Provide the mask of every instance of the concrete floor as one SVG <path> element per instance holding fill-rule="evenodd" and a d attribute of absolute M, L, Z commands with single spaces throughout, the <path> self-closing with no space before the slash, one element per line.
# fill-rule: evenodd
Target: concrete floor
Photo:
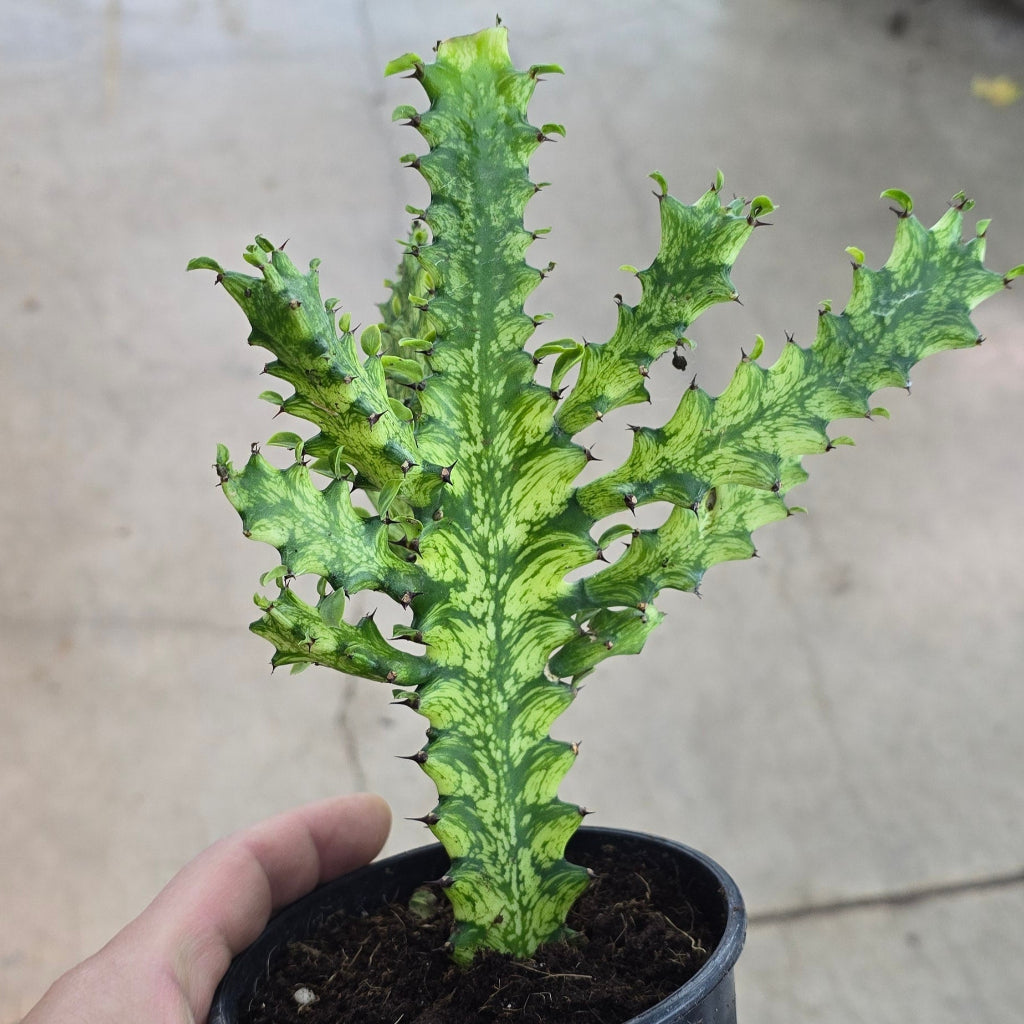
<path fill-rule="evenodd" d="M 105 941 L 191 855 L 223 833 L 296 803 L 360 786 L 384 792 L 401 820 L 432 805 L 427 780 L 396 755 L 420 744 L 421 720 L 387 704 L 378 687 L 321 672 L 270 677 L 266 644 L 246 632 L 252 592 L 274 553 L 243 541 L 209 469 L 218 440 L 238 451 L 274 430 L 240 315 L 205 275 L 184 275 L 187 258 L 206 253 L 231 264 L 256 231 L 290 242 L 294 257 L 322 256 L 325 287 L 366 322 L 397 256 L 406 202 L 423 203 L 425 186 L 396 162 L 417 140 L 388 121 L 394 104 L 421 101 L 414 83 L 381 78 L 385 60 L 493 22 L 493 0 L 448 3 L 216 0 L 3 0 L 0 33 L 0 432 L 0 595 L 0 821 L 0 1023 L 17 1021 L 57 973 Z M 796 497 L 812 514 L 761 531 L 759 561 L 709 573 L 703 601 L 667 596 L 671 625 L 654 634 L 642 658 L 610 663 L 556 731 L 586 744 L 562 794 L 600 810 L 596 821 L 666 833 L 709 851 L 737 876 L 754 917 L 738 976 L 742 1020 L 773 1024 L 1005 1023 L 1021 1015 L 1024 950 L 1023 538 L 1024 312 L 1020 288 L 989 301 L 974 318 L 988 344 L 919 367 L 913 397 L 885 395 L 894 422 L 854 424 L 858 446 L 811 462 L 812 480 Z M 657 167 L 682 199 L 696 198 L 721 166 L 737 193 L 768 192 L 780 206 L 773 229 L 755 238 L 734 274 L 745 305 L 713 310 L 694 330 L 701 383 L 715 391 L 758 331 L 777 352 L 787 329 L 809 343 L 819 299 L 849 294 L 848 244 L 883 262 L 893 226 L 880 190 L 903 187 L 928 221 L 963 187 L 992 221 L 988 262 L 999 271 L 1024 260 L 1024 101 L 1001 107 L 971 92 L 976 76 L 1024 78 L 1024 22 L 1005 5 L 949 0 L 646 0 L 561 3 L 508 0 L 500 7 L 519 63 L 560 61 L 569 73 L 538 90 L 533 122 L 564 121 L 569 137 L 538 154 L 535 175 L 556 183 L 529 207 L 530 224 L 554 227 L 544 253 L 559 269 L 530 307 L 557 313 L 552 335 L 607 337 L 613 323 L 612 295 L 633 283 L 615 268 L 650 261 L 658 224 L 646 174 Z M 647 422 L 662 422 L 680 377 L 664 371 Z M 625 451 L 627 432 L 607 423 L 599 437 L 606 459 Z M 390 849 L 422 843 L 421 826 L 399 822 Z"/>

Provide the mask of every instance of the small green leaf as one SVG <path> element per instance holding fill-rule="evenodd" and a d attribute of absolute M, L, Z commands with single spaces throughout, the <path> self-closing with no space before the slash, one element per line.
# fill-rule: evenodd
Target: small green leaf
<path fill-rule="evenodd" d="M 413 892 L 407 903 L 408 913 L 419 922 L 427 922 L 435 915 L 439 901 L 437 896 L 429 887 L 423 886 Z"/>
<path fill-rule="evenodd" d="M 905 192 L 898 189 L 887 189 L 881 193 L 880 199 L 891 199 L 900 204 L 903 209 L 900 215 L 905 217 L 910 215 L 913 209 L 913 199 Z"/>
<path fill-rule="evenodd" d="M 407 120 L 412 120 L 418 116 L 418 111 L 411 105 L 404 104 L 396 107 L 392 113 L 391 117 L 392 121 Z"/>
<path fill-rule="evenodd" d="M 976 233 L 978 237 L 984 237 L 991 222 L 991 218 L 978 220 L 976 227 Z"/>
<path fill-rule="evenodd" d="M 290 668 L 290 674 L 294 675 L 302 673 L 310 667 L 312 663 L 308 661 L 294 662 Z"/>
<path fill-rule="evenodd" d="M 217 466 L 222 466 L 226 467 L 230 465 L 230 456 L 228 448 L 222 444 L 218 444 L 217 449 L 216 462 Z"/>
<path fill-rule="evenodd" d="M 404 71 L 411 71 L 423 66 L 423 62 L 421 58 L 413 52 L 409 52 L 391 61 L 386 65 L 384 73 L 385 77 L 398 74 Z"/>
<path fill-rule="evenodd" d="M 323 597 L 317 605 L 317 609 L 324 622 L 328 625 L 336 627 L 342 625 L 346 599 L 344 589 L 339 589 Z"/>
<path fill-rule="evenodd" d="M 624 264 L 619 267 L 619 271 L 623 271 L 634 275 L 639 273 L 638 268 L 632 265 L 628 264 Z"/>
<path fill-rule="evenodd" d="M 850 255 L 854 262 L 858 267 L 863 265 L 865 261 L 865 255 L 862 249 L 855 246 L 848 246 L 845 250 L 848 255 Z"/>
<path fill-rule="evenodd" d="M 381 349 L 382 339 L 380 327 L 376 324 L 372 324 L 363 330 L 360 337 L 360 344 L 365 354 L 369 357 L 376 356 Z"/>
<path fill-rule="evenodd" d="M 258 234 L 255 238 L 256 243 L 262 250 L 268 254 L 274 252 L 276 247 L 264 236 Z"/>
<path fill-rule="evenodd" d="M 330 314 L 334 313 L 341 299 L 334 297 L 324 300 L 324 308 L 327 313 Z"/>
<path fill-rule="evenodd" d="M 965 192 L 961 190 L 952 197 L 949 201 L 949 206 L 965 211 L 971 210 L 975 205 L 974 200 L 968 199 Z"/>
<path fill-rule="evenodd" d="M 398 345 L 400 347 L 413 349 L 414 351 L 427 352 L 431 347 L 432 343 L 422 338 L 410 337 L 406 337 L 399 340 Z"/>
<path fill-rule="evenodd" d="M 283 396 L 276 392 L 271 390 L 267 390 L 262 392 L 258 395 L 258 399 L 265 401 L 278 406 L 282 406 L 284 402 Z"/>
<path fill-rule="evenodd" d="M 322 261 L 320 258 L 312 258 L 309 263 L 309 270 L 312 272 L 317 272 L 320 265 L 321 265 Z"/>
<path fill-rule="evenodd" d="M 266 443 L 269 445 L 282 447 L 290 449 L 297 449 L 301 447 L 303 443 L 302 437 L 294 432 L 278 432 L 271 436 Z"/>
<path fill-rule="evenodd" d="M 289 572 L 288 567 L 282 564 L 262 574 L 260 578 L 260 585 L 265 586 L 275 582 L 280 585 Z"/>
<path fill-rule="evenodd" d="M 719 168 L 716 172 L 715 182 L 712 189 L 716 192 L 720 192 L 724 186 L 725 178 L 723 173 Z"/>
<path fill-rule="evenodd" d="M 755 343 L 748 358 L 752 361 L 756 361 L 763 354 L 765 342 L 763 337 L 757 334 L 755 341 Z"/>
<path fill-rule="evenodd" d="M 351 313 L 347 312 L 340 317 L 338 324 L 339 328 L 343 334 L 349 333 L 351 326 Z"/>
<path fill-rule="evenodd" d="M 584 348 L 580 343 L 574 350 L 563 351 L 556 361 L 552 372 L 551 385 L 552 389 L 558 389 L 566 373 L 583 358 Z"/>
<path fill-rule="evenodd" d="M 566 131 L 564 125 L 557 123 L 545 123 L 541 129 L 541 133 L 546 136 L 553 134 L 556 134 L 564 138 L 566 135 Z"/>
<path fill-rule="evenodd" d="M 845 446 L 855 446 L 856 442 L 852 437 L 845 435 L 830 438 L 829 444 L 834 447 L 842 445 Z"/>
<path fill-rule="evenodd" d="M 398 356 L 384 355 L 381 360 L 385 373 L 391 378 L 399 383 L 416 384 L 423 380 L 424 370 L 422 366 L 414 360 L 406 359 Z"/>
<path fill-rule="evenodd" d="M 602 533 L 597 542 L 598 547 L 603 550 L 611 543 L 615 540 L 633 532 L 634 527 L 626 523 L 619 523 L 607 529 Z"/>
<path fill-rule="evenodd" d="M 553 354 L 560 354 L 567 351 L 574 351 L 580 345 L 575 339 L 565 338 L 543 344 L 535 351 L 534 356 L 538 360 Z"/>
<path fill-rule="evenodd" d="M 214 259 L 207 257 L 197 257 L 189 261 L 186 270 L 189 271 L 200 269 L 205 269 L 212 270 L 218 273 L 224 273 L 223 268 Z"/>
<path fill-rule="evenodd" d="M 660 172 L 650 172 L 649 177 L 657 183 L 661 189 L 663 195 L 668 195 L 668 188 L 666 180 Z"/>
<path fill-rule="evenodd" d="M 539 64 L 530 66 L 528 73 L 531 77 L 536 78 L 540 75 L 545 74 L 565 74 L 563 68 L 557 64 Z"/>
<path fill-rule="evenodd" d="M 400 491 L 402 481 L 400 479 L 390 483 L 380 490 L 375 502 L 378 512 L 382 515 L 386 513 L 391 506 Z"/>
<path fill-rule="evenodd" d="M 247 263 L 261 270 L 266 264 L 266 260 L 250 247 L 247 251 L 243 253 L 243 258 Z"/>
<path fill-rule="evenodd" d="M 886 419 L 890 419 L 890 414 L 888 409 L 884 407 L 879 406 L 871 409 L 869 414 L 872 416 L 877 416 Z"/>
<path fill-rule="evenodd" d="M 390 409 L 398 419 L 403 422 L 410 422 L 414 419 L 412 410 L 410 409 L 400 401 L 394 398 L 388 398 Z"/>
<path fill-rule="evenodd" d="M 1004 281 L 1008 282 L 1024 275 L 1024 264 L 1021 264 L 1014 267 L 1004 275 Z"/>
<path fill-rule="evenodd" d="M 751 200 L 750 207 L 750 217 L 755 219 L 763 215 L 768 215 L 775 211 L 776 207 L 772 200 L 767 195 L 760 195 Z"/>

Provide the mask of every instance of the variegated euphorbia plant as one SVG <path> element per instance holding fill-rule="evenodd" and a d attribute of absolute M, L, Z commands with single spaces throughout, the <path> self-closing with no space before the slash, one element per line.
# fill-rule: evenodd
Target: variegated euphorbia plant
<path fill-rule="evenodd" d="M 452 856 L 443 884 L 455 911 L 453 954 L 464 962 L 481 946 L 525 957 L 564 931 L 567 912 L 588 883 L 588 871 L 563 857 L 584 812 L 557 797 L 559 782 L 577 756 L 577 745 L 549 738 L 551 725 L 576 697 L 578 680 L 612 655 L 636 654 L 662 617 L 654 603 L 663 588 L 694 592 L 709 565 L 753 556 L 752 530 L 792 513 L 784 497 L 806 477 L 800 458 L 849 440 L 827 434 L 831 420 L 879 415 L 870 398 L 878 388 L 909 385 L 909 370 L 922 356 L 979 342 L 968 312 L 1010 280 L 983 268 L 985 222 L 967 243 L 961 241 L 962 195 L 930 231 L 911 215 L 910 198 L 893 190 L 898 218 L 894 251 L 880 271 L 869 270 L 854 248 L 853 294 L 842 314 L 822 309 L 811 348 L 789 343 L 771 368 L 759 365 L 760 339 L 717 399 L 691 383 L 668 423 L 636 431 L 625 463 L 582 485 L 575 482 L 593 455 L 573 437 L 618 407 L 647 400 L 646 379 L 656 359 L 671 352 L 678 366 L 690 324 L 712 304 L 736 299 L 729 268 L 772 204 L 767 198 L 722 200 L 722 177 L 692 206 L 672 198 L 658 174 L 661 247 L 650 267 L 637 272 L 643 296 L 634 307 L 620 300 L 615 334 L 603 345 L 566 341 L 527 347 L 541 318 L 524 313 L 524 302 L 547 274 L 524 259 L 538 232 L 523 227 L 524 208 L 541 186 L 528 177 L 529 156 L 560 125 L 531 126 L 525 108 L 540 76 L 558 66 L 512 67 L 503 27 L 439 43 L 433 64 L 410 54 L 388 65 L 388 73 L 409 72 L 426 91 L 429 108 L 398 107 L 394 116 L 418 129 L 430 151 L 405 158 L 430 185 L 431 204 L 415 214 L 409 242 L 378 323 L 355 335 L 334 299 L 321 300 L 316 260 L 305 273 L 262 236 L 244 254 L 260 276 L 226 271 L 209 258 L 189 265 L 211 269 L 251 322 L 250 342 L 274 353 L 265 371 L 291 385 L 294 394 L 261 396 L 318 428 L 308 440 L 287 432 L 269 440 L 294 450 L 293 464 L 278 470 L 256 450 L 239 471 L 221 446 L 215 464 L 226 495 L 241 515 L 245 534 L 278 548 L 281 563 L 263 578 L 277 593 L 255 597 L 263 615 L 251 628 L 274 645 L 273 665 L 321 665 L 388 684 L 429 722 L 426 746 L 412 757 L 436 784 L 439 802 L 423 819 Z M 345 596 L 375 590 L 411 611 L 411 622 L 385 639 L 371 616 L 345 621 Z M 674 506 L 663 524 L 651 530 L 601 522 L 655 500 Z M 572 583 L 569 574 L 598 560 L 618 536 L 629 540 L 622 556 Z M 300 573 L 318 576 L 318 603 L 305 603 L 288 585 Z M 355 490 L 367 492 L 375 513 L 352 503 Z M 555 356 L 552 376 L 537 380 L 543 357 Z M 577 363 L 575 384 L 561 383 Z"/>

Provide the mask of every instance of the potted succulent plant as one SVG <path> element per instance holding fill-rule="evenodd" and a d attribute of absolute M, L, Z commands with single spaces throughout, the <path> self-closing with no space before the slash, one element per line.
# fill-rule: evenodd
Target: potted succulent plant
<path fill-rule="evenodd" d="M 875 271 L 853 247 L 853 292 L 844 311 L 821 308 L 814 345 L 787 344 L 774 366 L 763 367 L 759 338 L 718 398 L 690 383 L 668 423 L 634 429 L 632 451 L 623 464 L 578 482 L 595 455 L 573 438 L 616 409 L 649 399 L 645 381 L 662 355 L 683 368 L 691 323 L 711 305 L 736 299 L 729 268 L 774 205 L 767 197 L 723 200 L 721 175 L 692 206 L 675 200 L 657 173 L 662 246 L 649 268 L 636 270 L 643 296 L 635 306 L 619 300 L 617 329 L 603 345 L 564 340 L 528 347 L 541 317 L 526 314 L 523 303 L 551 269 L 531 267 L 525 256 L 539 233 L 523 227 L 524 208 L 542 186 L 529 178 L 528 158 L 562 126 L 529 124 L 526 108 L 539 77 L 562 70 L 553 64 L 515 70 L 501 26 L 439 43 L 432 64 L 409 53 L 386 68 L 418 79 L 430 103 L 424 111 L 401 105 L 394 115 L 420 132 L 429 151 L 402 158 L 426 178 L 432 201 L 414 217 L 405 253 L 376 322 L 357 334 L 335 299 L 321 299 L 316 260 L 301 272 L 280 247 L 259 236 L 243 255 L 259 274 L 229 272 L 207 257 L 188 265 L 212 270 L 252 324 L 249 342 L 274 354 L 264 370 L 294 389 L 260 396 L 316 428 L 313 436 L 278 432 L 266 443 L 292 450 L 292 464 L 279 470 L 256 447 L 241 469 L 220 446 L 215 466 L 225 494 L 241 516 L 245 535 L 272 544 L 281 559 L 260 581 L 274 593 L 255 597 L 262 615 L 250 628 L 275 646 L 274 666 L 327 666 L 389 685 L 396 699 L 427 719 L 427 743 L 410 758 L 435 782 L 439 800 L 421 819 L 443 845 L 365 869 L 355 880 L 378 888 L 338 897 L 350 917 L 391 896 L 403 899 L 427 926 L 436 909 L 417 887 L 432 877 L 455 918 L 444 948 L 456 975 L 490 957 L 537 965 L 538 952 L 585 929 L 569 915 L 590 884 L 592 858 L 618 851 L 632 866 L 641 855 L 672 864 L 708 924 L 710 940 L 685 939 L 708 959 L 688 985 L 639 1020 L 733 1020 L 731 972 L 743 938 L 742 903 L 728 876 L 704 857 L 670 843 L 579 828 L 586 809 L 559 800 L 558 783 L 577 756 L 577 745 L 549 737 L 553 722 L 576 698 L 580 680 L 611 656 L 638 653 L 663 616 L 654 603 L 664 588 L 695 592 L 711 564 L 754 556 L 753 530 L 795 512 L 786 495 L 806 477 L 801 458 L 851 441 L 828 432 L 834 419 L 888 415 L 870 400 L 880 387 L 908 387 L 912 365 L 930 353 L 978 344 L 969 311 L 1024 270 L 998 275 L 982 266 L 986 221 L 962 242 L 963 194 L 929 231 L 913 215 L 910 197 L 891 190 L 898 225 L 892 255 Z M 294 939 L 309 950 L 308 930 L 327 915 L 321 893 L 285 914 L 247 959 L 263 975 L 269 952 Z M 387 595 L 412 617 L 385 638 L 372 617 L 346 618 L 346 598 L 365 589 Z M 262 1004 L 242 966 L 226 981 L 212 1020 L 234 1020 L 235 1005 Z M 294 1012 L 311 1021 L 326 999 L 318 985 L 289 983 Z M 654 501 L 673 507 L 662 525 L 643 530 L 621 516 Z M 379 1020 L 456 1020 L 470 1016 L 414 1016 L 375 994 Z M 304 601 L 289 584 L 304 573 L 317 577 L 317 601 Z M 663 997 L 656 991 L 622 1012 L 622 1020 Z M 471 1019 L 507 1012 L 500 998 Z M 549 999 L 555 1018 L 572 1019 L 568 1010 Z"/>

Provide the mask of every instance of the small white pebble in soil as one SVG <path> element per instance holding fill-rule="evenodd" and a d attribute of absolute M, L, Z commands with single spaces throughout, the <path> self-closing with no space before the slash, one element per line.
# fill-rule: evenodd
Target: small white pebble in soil
<path fill-rule="evenodd" d="M 318 1001 L 318 998 L 314 992 L 307 987 L 300 987 L 294 991 L 293 996 L 294 1000 L 300 1007 L 310 1005 Z"/>

